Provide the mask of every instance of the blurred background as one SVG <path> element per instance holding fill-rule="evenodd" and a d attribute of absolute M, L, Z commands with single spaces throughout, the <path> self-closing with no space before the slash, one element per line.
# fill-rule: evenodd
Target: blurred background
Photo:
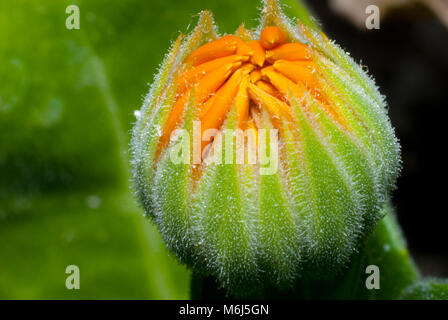
<path fill-rule="evenodd" d="M 210 9 L 214 14 L 221 33 L 232 33 L 243 21 L 248 28 L 257 26 L 259 2 L 255 0 L 175 0 L 128 1 L 110 0 L 0 0 L 0 299 L 176 299 L 189 297 L 189 272 L 167 252 L 154 226 L 142 216 L 143 212 L 133 197 L 130 180 L 128 147 L 135 110 L 139 109 L 157 68 L 167 50 L 180 31 L 190 32 L 201 9 Z M 394 203 L 411 251 L 424 275 L 448 277 L 448 256 L 445 237 L 447 223 L 445 203 L 446 179 L 444 152 L 446 119 L 443 115 L 448 94 L 448 51 L 447 6 L 445 0 L 423 1 L 368 1 L 381 9 L 380 30 L 366 30 L 364 23 L 366 15 L 364 1 L 336 0 L 306 2 L 323 26 L 324 31 L 367 68 L 387 98 L 391 118 L 403 148 L 403 172 L 394 195 Z M 65 268 L 73 264 L 80 267 L 81 290 L 67 290 Z M 65 25 L 67 5 L 76 4 L 80 10 L 80 30 L 68 30 Z M 289 14 L 295 10 L 295 0 L 287 0 Z"/>

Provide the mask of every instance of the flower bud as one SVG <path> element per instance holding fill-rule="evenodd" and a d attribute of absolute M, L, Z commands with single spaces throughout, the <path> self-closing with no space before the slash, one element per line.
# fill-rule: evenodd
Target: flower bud
<path fill-rule="evenodd" d="M 135 127 L 132 144 L 135 186 L 146 212 L 158 226 L 168 247 L 182 261 L 198 272 L 215 277 L 222 286 L 235 293 L 270 285 L 282 287 L 290 285 L 301 275 L 312 273 L 332 275 L 348 262 L 362 240 L 380 218 L 381 209 L 393 187 L 399 171 L 399 147 L 386 112 L 384 98 L 380 95 L 371 78 L 342 50 L 323 34 L 302 24 L 294 24 L 281 12 L 275 0 L 265 2 L 259 29 L 252 32 L 241 26 L 234 35 L 218 36 L 210 12 L 202 11 L 197 27 L 185 40 L 182 34 L 172 46 L 146 98 Z"/>

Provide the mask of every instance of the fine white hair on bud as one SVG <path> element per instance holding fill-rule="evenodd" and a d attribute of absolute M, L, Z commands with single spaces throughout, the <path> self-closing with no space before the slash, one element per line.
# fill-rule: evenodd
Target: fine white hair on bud
<path fill-rule="evenodd" d="M 209 11 L 202 12 L 197 26 L 189 36 L 179 35 L 161 66 L 141 109 L 136 115 L 132 144 L 134 181 L 138 197 L 148 215 L 157 225 L 167 246 L 183 262 L 199 273 L 213 276 L 229 292 L 242 295 L 266 286 L 288 287 L 301 276 L 329 277 L 336 274 L 346 264 L 381 217 L 381 209 L 392 191 L 400 169 L 400 149 L 385 108 L 385 101 L 372 80 L 353 59 L 320 31 L 301 22 L 294 23 L 285 16 L 275 0 L 265 0 L 259 27 L 253 31 L 241 27 L 232 35 L 219 35 Z"/>

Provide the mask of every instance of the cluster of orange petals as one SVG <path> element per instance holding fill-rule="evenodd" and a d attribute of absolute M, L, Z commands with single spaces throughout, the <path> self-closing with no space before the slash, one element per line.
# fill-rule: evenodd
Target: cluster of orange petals
<path fill-rule="evenodd" d="M 314 76 L 315 68 L 311 58 L 308 46 L 302 43 L 290 42 L 286 33 L 279 28 L 271 26 L 262 30 L 259 40 L 245 41 L 235 35 L 226 35 L 214 41 L 208 43 L 198 48 L 186 58 L 185 63 L 188 67 L 177 79 L 177 88 L 176 101 L 165 125 L 161 141 L 168 141 L 170 133 L 178 126 L 184 110 L 193 92 L 195 103 L 198 107 L 202 133 L 208 129 L 219 129 L 233 105 L 236 109 L 239 128 L 249 127 L 256 129 L 259 125 L 259 113 L 262 108 L 266 108 L 270 115 L 276 117 L 287 117 L 292 114 L 291 107 L 288 102 L 288 96 L 291 92 L 297 98 L 303 96 L 305 90 L 309 90 L 317 99 L 321 99 L 316 80 Z"/>

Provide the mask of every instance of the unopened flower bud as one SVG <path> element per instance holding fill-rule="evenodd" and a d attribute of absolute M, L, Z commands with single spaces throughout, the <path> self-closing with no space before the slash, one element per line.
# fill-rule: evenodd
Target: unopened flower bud
<path fill-rule="evenodd" d="M 399 147 L 386 112 L 384 98 L 380 95 L 371 78 L 343 51 L 323 34 L 300 23 L 292 24 L 280 10 L 275 0 L 265 1 L 260 27 L 252 32 L 241 26 L 234 35 L 218 35 L 210 12 L 202 12 L 197 27 L 188 37 L 179 36 L 165 59 L 146 99 L 134 129 L 133 148 L 134 178 L 139 197 L 147 213 L 158 226 L 168 247 L 182 261 L 198 272 L 211 275 L 233 293 L 266 285 L 287 286 L 311 270 L 332 275 L 347 263 L 363 238 L 380 218 L 381 209 L 394 185 L 399 169 Z"/>

